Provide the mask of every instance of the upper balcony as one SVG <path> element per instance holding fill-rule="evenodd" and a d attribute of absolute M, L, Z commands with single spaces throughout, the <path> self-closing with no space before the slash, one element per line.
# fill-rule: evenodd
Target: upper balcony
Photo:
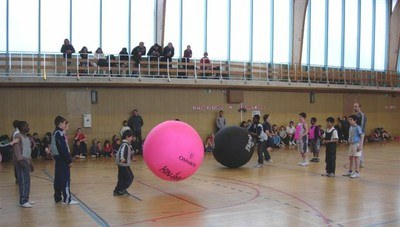
<path fill-rule="evenodd" d="M 362 92 L 400 92 L 400 73 L 393 71 L 376 71 L 353 69 L 348 68 L 344 69 L 332 67 L 313 66 L 290 64 L 277 64 L 254 62 L 240 62 L 213 60 L 208 63 L 201 63 L 200 59 L 191 59 L 187 61 L 183 59 L 173 59 L 170 63 L 168 59 L 153 57 L 142 57 L 142 61 L 137 66 L 133 60 L 129 61 L 130 56 L 109 55 L 104 59 L 95 59 L 93 55 L 89 54 L 87 59 L 82 59 L 79 54 L 73 54 L 71 59 L 66 59 L 59 53 L 0 53 L 0 86 L 78 86 L 82 87 L 97 86 L 157 86 L 202 87 L 209 88 L 214 87 L 267 90 L 274 89 L 305 90 L 342 90 Z"/>

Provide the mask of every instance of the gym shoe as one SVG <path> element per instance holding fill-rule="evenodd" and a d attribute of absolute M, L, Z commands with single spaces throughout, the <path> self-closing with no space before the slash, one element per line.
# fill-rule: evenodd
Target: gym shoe
<path fill-rule="evenodd" d="M 130 195 L 130 193 L 126 190 L 128 189 L 125 189 L 121 191 L 124 195 Z"/>
<path fill-rule="evenodd" d="M 349 172 L 342 174 L 342 176 L 351 176 L 352 172 L 353 171 L 349 171 Z"/>
<path fill-rule="evenodd" d="M 258 164 L 254 167 L 259 168 L 263 167 L 263 164 L 259 164 L 261 163 Z"/>
<path fill-rule="evenodd" d="M 123 192 L 119 191 L 114 191 L 113 194 L 113 196 L 122 196 L 125 194 Z"/>
<path fill-rule="evenodd" d="M 273 163 L 273 161 L 274 160 L 271 159 L 267 160 L 267 163 Z"/>
<path fill-rule="evenodd" d="M 34 201 L 28 201 L 29 204 L 33 206 L 34 205 L 37 203 Z"/>
<path fill-rule="evenodd" d="M 300 166 L 308 166 L 309 164 L 310 163 L 305 161 L 301 163 L 300 162 Z"/>
<path fill-rule="evenodd" d="M 315 156 L 314 158 L 311 159 L 310 162 L 315 162 L 316 160 Z"/>
<path fill-rule="evenodd" d="M 68 203 L 63 202 L 64 205 L 75 205 L 79 204 L 79 202 L 74 200 L 72 200 Z"/>
<path fill-rule="evenodd" d="M 27 202 L 23 204 L 19 204 L 19 206 L 25 208 L 29 208 L 34 207 L 30 204 L 28 203 L 30 202 Z"/>
<path fill-rule="evenodd" d="M 363 168 L 365 167 L 364 163 L 361 163 L 360 161 L 360 166 L 358 167 Z"/>
<path fill-rule="evenodd" d="M 328 177 L 329 175 L 329 173 L 322 173 L 321 176 L 323 176 Z"/>
<path fill-rule="evenodd" d="M 316 158 L 314 162 L 319 162 L 321 160 L 318 158 Z"/>
<path fill-rule="evenodd" d="M 330 177 L 335 177 L 335 174 L 333 173 L 331 173 L 327 176 Z"/>
<path fill-rule="evenodd" d="M 353 172 L 350 176 L 350 178 L 358 178 L 359 177 L 359 173 L 355 172 Z"/>

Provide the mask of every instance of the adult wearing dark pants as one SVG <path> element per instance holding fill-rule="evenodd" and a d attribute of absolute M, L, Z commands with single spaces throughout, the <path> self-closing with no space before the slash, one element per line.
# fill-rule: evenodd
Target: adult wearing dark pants
<path fill-rule="evenodd" d="M 74 205 L 79 203 L 76 201 L 72 200 L 70 189 L 70 168 L 72 163 L 72 159 L 70 155 L 69 150 L 67 139 L 64 133 L 68 127 L 68 123 L 65 118 L 61 116 L 57 116 L 54 121 L 56 127 L 53 133 L 51 144 L 51 148 L 55 162 L 54 188 L 54 198 L 56 203 L 63 201 L 63 204 L 70 205 Z"/>
<path fill-rule="evenodd" d="M 31 152 L 30 139 L 26 135 L 29 131 L 29 126 L 27 122 L 23 121 L 19 121 L 17 126 L 20 132 L 20 133 L 14 136 L 21 141 L 13 145 L 14 158 L 15 162 L 15 166 L 18 179 L 19 191 L 20 197 L 19 202 L 19 206 L 25 208 L 30 208 L 36 203 L 29 200 L 30 188 L 30 172 L 34 172 L 34 169 L 31 157 Z"/>
<path fill-rule="evenodd" d="M 134 109 L 132 114 L 130 118 L 128 120 L 128 125 L 133 132 L 133 133 L 136 137 L 138 141 L 139 145 L 140 148 L 139 153 L 142 153 L 142 134 L 141 130 L 143 126 L 143 119 L 139 114 L 137 109 Z"/>
<path fill-rule="evenodd" d="M 356 121 L 357 125 L 358 125 L 361 127 L 363 134 L 361 137 L 360 144 L 362 148 L 364 147 L 363 145 L 364 141 L 366 124 L 367 122 L 367 118 L 361 109 L 361 104 L 357 102 L 353 104 L 353 109 L 357 117 Z M 364 160 L 364 156 L 365 152 L 366 151 L 362 150 L 360 160 L 360 167 L 363 168 L 365 164 Z"/>
<path fill-rule="evenodd" d="M 116 163 L 118 166 L 118 181 L 113 193 L 114 196 L 129 195 L 129 193 L 127 190 L 133 182 L 134 176 L 130 167 L 131 162 L 133 155 L 132 146 L 131 148 L 131 143 L 134 137 L 132 130 L 125 130 L 122 136 L 122 143 L 116 155 Z"/>

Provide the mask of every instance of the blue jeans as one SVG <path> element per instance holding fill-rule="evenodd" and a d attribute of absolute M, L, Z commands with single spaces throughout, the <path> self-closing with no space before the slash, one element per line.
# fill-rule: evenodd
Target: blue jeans
<path fill-rule="evenodd" d="M 18 162 L 15 164 L 18 181 L 20 198 L 19 200 L 19 204 L 21 205 L 29 201 L 30 187 L 30 175 L 31 169 L 30 164 L 25 159 L 24 161 Z"/>

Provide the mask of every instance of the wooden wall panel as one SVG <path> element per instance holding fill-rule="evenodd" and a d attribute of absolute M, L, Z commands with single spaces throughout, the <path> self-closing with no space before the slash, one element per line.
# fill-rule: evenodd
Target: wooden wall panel
<path fill-rule="evenodd" d="M 298 122 L 298 113 L 306 111 L 308 120 L 312 116 L 316 117 L 320 125 L 325 125 L 325 120 L 329 115 L 335 118 L 352 113 L 352 106 L 354 101 L 359 101 L 368 117 L 367 132 L 378 126 L 384 127 L 394 135 L 400 135 L 400 127 L 392 123 L 393 119 L 398 119 L 400 115 L 400 98 L 382 94 L 315 93 L 315 103 L 309 103 L 309 93 L 303 92 L 253 91 L 244 91 L 244 103 L 248 108 L 248 112 L 241 114 L 238 110 L 241 104 L 227 104 L 227 91 L 220 89 L 189 89 L 155 88 L 91 88 L 98 92 L 98 104 L 90 104 L 90 90 L 83 88 L 1 88 L 0 93 L 1 97 L 0 104 L 1 108 L 0 117 L 0 134 L 11 134 L 13 119 L 27 120 L 30 124 L 32 133 L 37 131 L 41 138 L 45 132 L 54 130 L 54 116 L 59 115 L 66 116 L 70 122 L 70 134 L 74 134 L 76 129 L 82 126 L 82 112 L 88 112 L 92 113 L 92 129 L 83 129 L 88 137 L 89 144 L 92 139 L 96 138 L 100 140 L 111 139 L 112 135 L 118 134 L 123 120 L 128 119 L 133 109 L 137 108 L 144 119 L 143 135 L 145 135 L 155 126 L 162 121 L 178 119 L 187 122 L 195 128 L 198 132 L 204 138 L 215 129 L 215 119 L 222 108 L 229 125 L 238 125 L 241 119 L 246 120 L 251 118 L 253 109 L 258 110 L 263 114 L 270 112 L 272 123 L 279 125 L 286 125 L 291 120 Z M 73 97 L 78 98 L 75 102 Z"/>

